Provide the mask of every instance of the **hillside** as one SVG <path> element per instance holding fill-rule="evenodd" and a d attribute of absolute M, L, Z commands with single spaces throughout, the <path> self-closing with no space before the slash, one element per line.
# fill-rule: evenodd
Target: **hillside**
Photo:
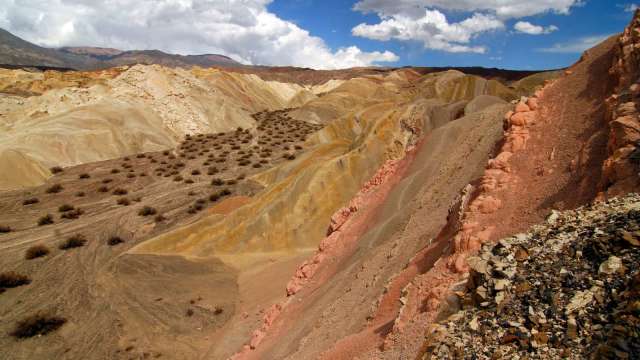
<path fill-rule="evenodd" d="M 164 59 L 162 64 L 141 64 L 83 71 L 0 69 L 0 265 L 0 358 L 23 359 L 351 359 L 638 358 L 638 247 L 640 243 L 638 213 L 640 121 L 640 14 L 638 10 L 628 28 L 589 49 L 570 68 L 545 73 L 477 68 L 359 68 L 331 71 L 294 68 L 178 66 L 184 58 L 153 52 L 128 52 L 99 48 L 66 48 L 65 54 L 103 62 L 118 59 Z M 227 61 L 214 56 L 190 61 Z"/>

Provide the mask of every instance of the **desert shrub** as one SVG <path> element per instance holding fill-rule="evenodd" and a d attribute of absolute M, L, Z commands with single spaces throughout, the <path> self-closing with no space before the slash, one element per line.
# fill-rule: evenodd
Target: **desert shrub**
<path fill-rule="evenodd" d="M 135 196 L 132 200 L 135 202 L 139 202 L 138 203 L 142 201 L 142 197 L 138 196 L 136 198 Z"/>
<path fill-rule="evenodd" d="M 0 233 L 8 233 L 12 231 L 12 228 L 8 226 L 0 225 Z"/>
<path fill-rule="evenodd" d="M 214 193 L 209 196 L 209 200 L 212 202 L 215 202 L 219 200 L 221 196 L 220 197 L 219 193 Z"/>
<path fill-rule="evenodd" d="M 255 163 L 251 166 L 254 168 L 261 168 L 262 166 L 263 165 L 259 163 Z"/>
<path fill-rule="evenodd" d="M 238 182 L 239 180 L 243 180 L 247 177 L 246 176 L 245 174 L 240 174 L 240 176 L 239 174 L 237 178 Z"/>
<path fill-rule="evenodd" d="M 78 191 L 75 195 L 75 196 L 79 197 L 83 197 L 87 194 L 85 192 L 81 191 L 79 193 Z"/>
<path fill-rule="evenodd" d="M 221 186 L 225 184 L 224 180 L 220 179 L 221 178 L 216 178 L 211 181 L 211 184 L 214 186 Z"/>
<path fill-rule="evenodd" d="M 120 173 L 120 170 L 119 169 L 115 169 L 115 168 L 111 170 L 110 173 L 112 174 L 116 174 Z"/>
<path fill-rule="evenodd" d="M 62 204 L 58 209 L 59 212 L 66 212 L 74 210 L 74 206 L 67 204 Z"/>
<path fill-rule="evenodd" d="M 84 211 L 78 208 L 75 209 L 71 211 L 65 212 L 61 215 L 61 219 L 67 219 L 71 220 L 79 218 L 84 212 Z"/>
<path fill-rule="evenodd" d="M 64 189 L 62 185 L 58 184 L 54 184 L 45 190 L 46 193 L 58 193 L 62 191 Z"/>
<path fill-rule="evenodd" d="M 83 173 L 79 175 L 79 179 L 88 179 L 90 178 L 90 174 L 86 173 Z"/>
<path fill-rule="evenodd" d="M 139 154 L 135 157 L 139 159 L 146 158 L 146 155 L 144 154 Z"/>
<path fill-rule="evenodd" d="M 233 179 L 229 180 L 225 183 L 228 185 L 233 185 L 237 184 L 237 181 Z"/>
<path fill-rule="evenodd" d="M 107 184 L 113 182 L 113 179 L 109 178 L 107 178 L 103 180 L 102 181 L 103 184 Z"/>
<path fill-rule="evenodd" d="M 194 180 L 192 179 L 188 179 L 184 181 L 186 184 L 193 184 L 194 182 Z"/>
<path fill-rule="evenodd" d="M 107 240 L 107 245 L 111 246 L 115 246 L 125 242 L 124 241 L 120 236 L 115 235 L 110 237 Z"/>
<path fill-rule="evenodd" d="M 149 216 L 154 215 L 158 212 L 157 211 L 155 208 L 148 206 L 144 206 L 138 213 L 138 215 L 143 216 Z"/>
<path fill-rule="evenodd" d="M 219 170 L 215 167 L 209 167 L 207 171 L 208 176 L 209 175 L 213 175 L 219 172 Z"/>
<path fill-rule="evenodd" d="M 165 156 L 167 156 L 171 153 L 170 152 L 165 150 L 166 151 L 164 151 L 161 153 Z"/>
<path fill-rule="evenodd" d="M 46 256 L 50 253 L 50 251 L 47 246 L 43 245 L 35 245 L 30 247 L 29 247 L 25 253 L 25 259 L 28 260 L 34 259 Z"/>
<path fill-rule="evenodd" d="M 127 173 L 127 178 L 134 178 L 137 176 L 133 173 L 129 173 L 128 175 Z"/>
<path fill-rule="evenodd" d="M 199 175 L 202 173 L 198 170 L 196 169 L 192 171 L 191 174 L 195 176 L 198 175 Z"/>
<path fill-rule="evenodd" d="M 53 217 L 51 214 L 47 214 L 47 215 L 41 217 L 37 222 L 38 226 L 42 226 L 49 225 L 54 223 Z"/>
<path fill-rule="evenodd" d="M 129 206 L 130 204 L 130 200 L 126 198 L 120 198 L 117 200 L 117 204 L 120 205 L 125 206 Z"/>
<path fill-rule="evenodd" d="M 59 249 L 63 250 L 67 250 L 84 246 L 85 245 L 87 241 L 85 237 L 81 234 L 77 234 L 68 238 L 63 242 L 59 245 Z"/>
<path fill-rule="evenodd" d="M 116 188 L 112 193 L 115 195 L 121 196 L 126 195 L 128 194 L 128 190 L 121 188 Z"/>
<path fill-rule="evenodd" d="M 157 223 L 162 222 L 166 220 L 166 217 L 164 215 L 160 214 L 158 214 L 154 219 L 155 222 Z"/>
<path fill-rule="evenodd" d="M 187 195 L 190 196 L 195 196 L 197 193 L 194 191 L 189 191 Z"/>
<path fill-rule="evenodd" d="M 182 181 L 183 179 L 183 177 L 179 175 L 175 176 L 173 179 L 173 181 L 178 182 Z"/>
<path fill-rule="evenodd" d="M 238 164 L 240 166 L 246 166 L 250 164 L 252 162 L 245 160 L 241 160 L 243 161 L 239 161 Z"/>
<path fill-rule="evenodd" d="M 268 164 L 268 160 L 266 159 L 262 159 L 258 162 L 261 164 Z"/>
<path fill-rule="evenodd" d="M 105 193 L 109 191 L 109 188 L 106 186 L 102 186 L 97 189 L 98 192 Z"/>
<path fill-rule="evenodd" d="M 222 196 L 227 196 L 232 194 L 232 192 L 228 189 L 225 189 L 221 190 L 219 194 Z"/>
<path fill-rule="evenodd" d="M 61 317 L 50 315 L 42 312 L 27 317 L 17 323 L 15 327 L 11 332 L 10 335 L 16 338 L 30 338 L 36 336 L 42 336 L 57 330 L 65 324 L 67 320 Z"/>
<path fill-rule="evenodd" d="M 186 313 L 184 314 L 188 317 L 190 317 L 194 315 L 194 310 L 191 309 L 187 309 Z"/>
<path fill-rule="evenodd" d="M 63 168 L 59 166 L 55 166 L 51 168 L 50 169 L 51 173 L 53 174 L 57 174 L 63 172 Z"/>
<path fill-rule="evenodd" d="M 299 145 L 295 145 L 294 148 L 297 150 L 302 150 L 303 148 L 303 147 Z"/>
<path fill-rule="evenodd" d="M 6 272 L 0 273 L 0 288 L 13 288 L 21 286 L 30 284 L 31 280 L 26 276 L 13 271 Z"/>
<path fill-rule="evenodd" d="M 25 206 L 34 204 L 39 203 L 39 199 L 37 198 L 28 198 L 30 199 L 25 199 L 22 204 Z"/>
<path fill-rule="evenodd" d="M 214 314 L 217 315 L 218 315 L 222 314 L 224 310 L 223 309 L 222 307 L 218 306 L 216 306 L 214 310 Z"/>
<path fill-rule="evenodd" d="M 203 205 L 207 203 L 207 200 L 202 198 L 201 199 L 197 199 L 195 202 L 195 204 Z"/>

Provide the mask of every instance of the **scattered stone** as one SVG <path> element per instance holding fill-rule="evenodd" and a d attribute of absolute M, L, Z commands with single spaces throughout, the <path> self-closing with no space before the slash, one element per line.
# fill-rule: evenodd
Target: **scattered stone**
<path fill-rule="evenodd" d="M 638 243 L 640 231 L 640 195 L 632 194 L 627 196 L 565 212 L 552 211 L 545 224 L 533 227 L 531 232 L 500 240 L 494 245 L 484 244 L 476 256 L 466 259 L 471 270 L 465 293 L 459 294 L 463 308 L 455 315 L 438 325 L 440 330 L 427 338 L 425 359 L 640 359 L 640 247 Z"/>

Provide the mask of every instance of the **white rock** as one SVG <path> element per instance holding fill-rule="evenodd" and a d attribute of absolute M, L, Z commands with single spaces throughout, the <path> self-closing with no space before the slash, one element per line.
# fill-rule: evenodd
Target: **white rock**
<path fill-rule="evenodd" d="M 611 257 L 602 263 L 599 268 L 599 273 L 609 274 L 610 275 L 615 273 L 619 271 L 623 268 L 622 260 L 619 258 L 615 256 L 611 256 Z"/>

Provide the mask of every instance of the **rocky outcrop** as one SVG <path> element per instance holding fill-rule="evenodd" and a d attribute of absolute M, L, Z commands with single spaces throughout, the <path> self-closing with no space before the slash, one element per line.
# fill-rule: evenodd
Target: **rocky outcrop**
<path fill-rule="evenodd" d="M 633 21 L 625 30 L 618 40 L 615 60 L 609 72 L 616 85 L 615 92 L 607 101 L 610 132 L 608 145 L 609 157 L 604 164 L 601 186 L 603 192 L 602 197 L 615 196 L 631 191 L 637 191 L 640 187 L 640 115 L 639 111 L 640 101 L 640 12 L 636 12 Z"/>
<path fill-rule="evenodd" d="M 640 357 L 640 319 L 637 314 L 640 309 L 640 198 L 636 193 L 625 197 L 563 213 L 553 213 L 544 225 L 534 227 L 531 232 L 500 240 L 496 245 L 485 245 L 476 256 L 469 258 L 471 272 L 465 289 L 456 292 L 463 309 L 443 322 L 432 327 L 424 359 L 479 359 L 523 357 L 541 359 L 567 358 L 572 359 L 631 359 Z"/>

